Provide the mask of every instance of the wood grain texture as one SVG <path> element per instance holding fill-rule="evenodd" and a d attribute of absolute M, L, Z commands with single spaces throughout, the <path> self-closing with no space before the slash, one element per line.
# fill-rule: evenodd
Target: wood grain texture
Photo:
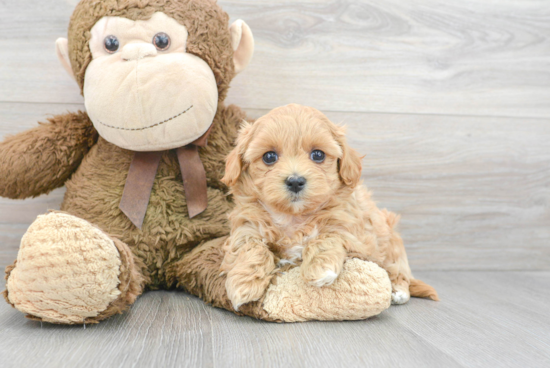
<path fill-rule="evenodd" d="M 21 313 L 0 302 L 0 367 L 100 367 L 105 366 L 128 367 L 174 366 L 193 367 L 390 367 L 547 367 L 550 363 L 550 318 L 545 310 L 550 298 L 549 293 L 542 293 L 550 282 L 550 272 L 421 272 L 418 276 L 435 286 L 442 298 L 441 302 L 413 299 L 408 305 L 392 307 L 378 316 L 367 321 L 345 322 L 319 322 L 288 324 L 273 324 L 235 315 L 206 305 L 198 299 L 181 292 L 150 292 L 141 297 L 128 313 L 114 317 L 97 325 L 72 327 L 51 325 L 25 320 Z"/>
<path fill-rule="evenodd" d="M 400 227 L 413 271 L 430 270 L 550 270 L 550 121 L 546 119 L 527 119 L 492 117 L 473 117 L 402 114 L 344 113 L 331 112 L 327 114 L 334 122 L 347 124 L 349 144 L 365 156 L 363 178 L 381 207 L 385 207 L 402 215 Z M 20 238 L 29 224 L 39 215 L 50 209 L 57 209 L 65 192 L 60 188 L 48 196 L 22 201 L 0 199 L 0 241 L 4 242 L 0 250 L 0 268 L 10 264 L 15 257 Z M 35 125 L 37 120 L 43 120 L 47 112 L 56 113 L 83 108 L 79 105 L 22 104 L 0 103 L 0 124 L 2 135 L 12 134 Z M 267 110 L 247 110 L 249 116 L 255 118 L 265 114 Z"/>
<path fill-rule="evenodd" d="M 517 116 L 549 117 L 550 108 L 550 7 L 546 1 L 499 1 L 383 0 L 319 0 L 274 2 L 268 1 L 229 1 L 224 7 L 232 16 L 246 19 L 257 38 L 257 52 L 249 68 L 233 87 L 233 100 L 245 107 L 270 108 L 292 102 L 315 106 L 322 110 Z"/>
<path fill-rule="evenodd" d="M 256 39 L 256 52 L 250 67 L 234 80 L 229 100 L 243 107 L 268 109 L 291 102 L 312 105 L 323 110 L 507 116 L 550 117 L 550 7 L 546 0 L 462 1 L 422 0 L 346 0 L 256 1 L 235 0 L 219 2 L 233 19 L 243 18 L 251 27 Z M 22 101 L 64 103 L 81 103 L 82 99 L 75 84 L 58 64 L 54 50 L 55 38 L 65 36 L 69 19 L 76 0 L 0 1 L 0 101 Z"/>
<path fill-rule="evenodd" d="M 55 40 L 59 37 L 67 37 L 67 30 L 70 17 L 78 0 L 50 0 L 42 1 L 24 0 L 19 2 L 9 1 L 0 1 L 0 48 L 4 51 L 0 52 L 0 101 L 39 102 L 74 103 L 82 103 L 82 98 L 75 82 L 66 73 L 58 62 L 55 51 Z"/>
<path fill-rule="evenodd" d="M 404 308 L 394 308 L 392 316 L 428 343 L 438 347 L 442 352 L 455 358 L 460 365 L 468 367 L 543 367 L 550 364 L 550 343 L 548 329 L 550 319 L 542 307 L 550 297 L 547 292 L 539 298 L 543 290 L 548 290 L 548 272 L 435 272 L 420 274 L 423 280 L 435 286 L 443 302 L 422 305 L 418 303 L 411 304 Z"/>
<path fill-rule="evenodd" d="M 0 366 L 6 367 L 212 367 L 212 350 L 209 315 L 206 311 L 207 306 L 197 299 L 193 299 L 182 293 L 161 292 L 146 294 L 128 313 L 113 318 L 103 324 L 87 326 L 62 326 L 25 320 L 22 314 L 4 303 L 0 307 Z"/>

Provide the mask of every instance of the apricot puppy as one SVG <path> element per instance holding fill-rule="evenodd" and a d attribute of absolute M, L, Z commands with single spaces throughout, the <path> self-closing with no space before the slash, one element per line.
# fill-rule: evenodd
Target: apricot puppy
<path fill-rule="evenodd" d="M 366 188 L 360 184 L 362 168 L 360 155 L 346 144 L 344 128 L 337 126 L 316 109 L 293 104 L 275 109 L 252 124 L 246 122 L 240 132 L 235 149 L 228 156 L 223 180 L 231 189 L 236 205 L 230 216 L 231 234 L 224 246 L 225 254 L 221 269 L 227 275 L 226 290 L 236 310 L 240 305 L 259 299 L 264 293 L 276 269 L 286 264 L 300 265 L 301 276 L 310 284 L 320 287 L 332 284 L 337 278 L 347 257 L 356 257 L 376 263 L 388 271 L 392 285 L 392 304 L 405 304 L 411 295 L 438 300 L 436 290 L 420 281 L 413 279 L 402 240 L 394 228 L 399 218 L 394 214 L 377 208 Z"/>

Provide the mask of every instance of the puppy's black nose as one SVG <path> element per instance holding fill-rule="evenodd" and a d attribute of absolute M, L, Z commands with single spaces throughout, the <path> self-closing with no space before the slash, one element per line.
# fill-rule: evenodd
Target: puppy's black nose
<path fill-rule="evenodd" d="M 306 179 L 303 177 L 293 176 L 289 176 L 285 181 L 286 186 L 287 184 L 287 189 L 295 193 L 298 193 L 304 189 L 306 183 Z"/>

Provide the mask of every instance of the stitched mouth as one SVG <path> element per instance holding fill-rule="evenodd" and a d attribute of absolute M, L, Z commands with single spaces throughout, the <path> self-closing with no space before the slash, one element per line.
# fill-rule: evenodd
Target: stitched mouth
<path fill-rule="evenodd" d="M 192 104 L 190 107 L 176 115 L 165 120 L 149 126 L 140 128 L 126 128 L 113 126 L 103 123 L 100 121 L 98 121 L 100 124 L 106 127 L 119 130 L 132 131 L 140 131 L 150 129 L 164 124 L 186 113 L 192 108 L 194 108 Z"/>

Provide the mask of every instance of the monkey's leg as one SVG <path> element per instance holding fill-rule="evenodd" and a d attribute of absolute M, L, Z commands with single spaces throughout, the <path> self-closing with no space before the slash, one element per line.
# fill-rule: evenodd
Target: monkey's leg
<path fill-rule="evenodd" d="M 22 239 L 17 261 L 6 269 L 6 289 L 3 294 L 9 303 L 32 319 L 54 323 L 71 324 L 96 323 L 124 310 L 134 302 L 143 289 L 144 279 L 128 246 L 117 239 L 112 238 L 85 220 L 59 211 L 37 217 Z"/>
<path fill-rule="evenodd" d="M 236 313 L 270 321 L 294 322 L 312 320 L 351 320 L 364 319 L 379 314 L 390 306 L 391 296 L 391 285 L 386 271 L 375 264 L 354 258 L 346 261 L 339 277 L 332 285 L 321 288 L 307 284 L 300 275 L 300 267 L 291 268 L 287 266 L 275 275 L 261 300 L 242 305 Z M 216 307 L 222 308 L 235 312 L 227 295 L 225 287 L 226 276 L 220 276 L 220 266 L 224 257 L 222 246 L 226 238 L 219 238 L 200 245 L 169 269 L 168 277 L 178 285 Z"/>

